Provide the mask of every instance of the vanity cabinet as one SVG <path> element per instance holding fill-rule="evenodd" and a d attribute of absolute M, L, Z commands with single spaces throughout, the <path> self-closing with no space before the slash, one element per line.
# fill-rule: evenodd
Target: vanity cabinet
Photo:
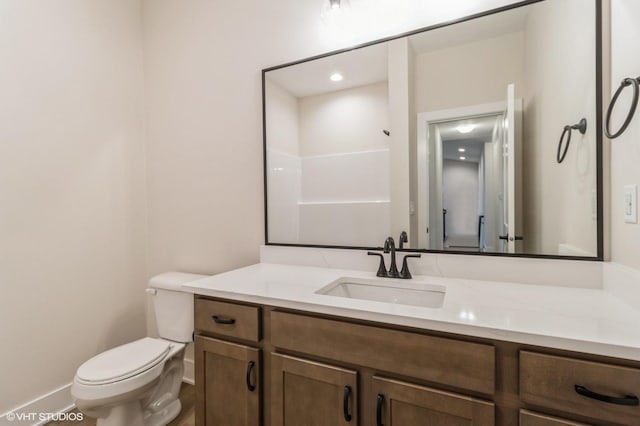
<path fill-rule="evenodd" d="M 358 373 L 353 370 L 285 355 L 271 354 L 271 363 L 272 390 L 271 397 L 271 424 L 275 426 L 294 425 L 325 426 L 358 425 Z"/>
<path fill-rule="evenodd" d="M 253 304 L 195 296 L 196 425 L 226 425 L 393 426 L 418 425 L 442 426 L 583 426 L 640 425 L 640 406 L 636 405 L 640 389 L 640 362 L 629 361 L 516 343 L 453 334 Z"/>
<path fill-rule="evenodd" d="M 200 426 L 255 426 L 262 423 L 262 350 L 258 347 L 240 342 L 244 340 L 256 343 L 260 338 L 259 307 L 228 303 L 200 298 L 195 299 L 195 327 L 196 331 L 194 348 L 196 393 L 196 424 Z"/>

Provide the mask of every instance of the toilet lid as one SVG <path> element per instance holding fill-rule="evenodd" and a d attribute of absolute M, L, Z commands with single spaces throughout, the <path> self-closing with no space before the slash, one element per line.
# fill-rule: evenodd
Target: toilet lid
<path fill-rule="evenodd" d="M 146 337 L 142 339 L 108 350 L 90 359 L 80 366 L 76 374 L 77 378 L 81 381 L 88 384 L 105 384 L 123 380 L 136 375 L 155 366 L 166 357 L 171 348 L 171 343 L 163 340 Z"/>

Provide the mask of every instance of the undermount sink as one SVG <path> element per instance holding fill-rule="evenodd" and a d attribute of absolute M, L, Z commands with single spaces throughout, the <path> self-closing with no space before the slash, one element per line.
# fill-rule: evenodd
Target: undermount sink
<path fill-rule="evenodd" d="M 397 304 L 434 308 L 442 307 L 446 290 L 444 286 L 423 283 L 410 280 L 354 278 L 350 277 L 342 277 L 315 292 L 317 294 L 390 303 Z"/>

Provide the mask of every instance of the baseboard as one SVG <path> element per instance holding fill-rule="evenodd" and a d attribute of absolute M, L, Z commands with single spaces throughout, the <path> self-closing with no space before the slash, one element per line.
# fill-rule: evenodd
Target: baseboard
<path fill-rule="evenodd" d="M 16 408 L 0 415 L 0 425 L 12 426 L 23 425 L 40 426 L 57 419 L 50 417 L 60 413 L 64 413 L 75 407 L 70 393 L 71 383 L 69 383 Z"/>
<path fill-rule="evenodd" d="M 71 395 L 70 390 L 72 383 L 69 383 L 16 408 L 0 415 L 0 426 L 41 426 L 53 420 L 50 416 L 60 413 L 65 413 L 75 408 Z M 194 360 L 185 358 L 184 361 L 184 371 L 183 382 L 194 385 Z"/>
<path fill-rule="evenodd" d="M 184 361 L 184 369 L 183 382 L 193 385 L 195 384 L 194 365 L 194 360 L 192 359 L 185 358 Z"/>

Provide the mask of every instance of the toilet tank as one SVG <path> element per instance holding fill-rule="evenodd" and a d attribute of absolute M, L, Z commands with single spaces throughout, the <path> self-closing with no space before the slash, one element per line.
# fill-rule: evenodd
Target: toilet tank
<path fill-rule="evenodd" d="M 192 341 L 194 328 L 194 301 L 192 293 L 182 291 L 181 286 L 185 283 L 207 277 L 202 275 L 178 272 L 168 272 L 152 277 L 147 292 L 152 295 L 158 333 L 161 338 L 184 343 Z"/>

